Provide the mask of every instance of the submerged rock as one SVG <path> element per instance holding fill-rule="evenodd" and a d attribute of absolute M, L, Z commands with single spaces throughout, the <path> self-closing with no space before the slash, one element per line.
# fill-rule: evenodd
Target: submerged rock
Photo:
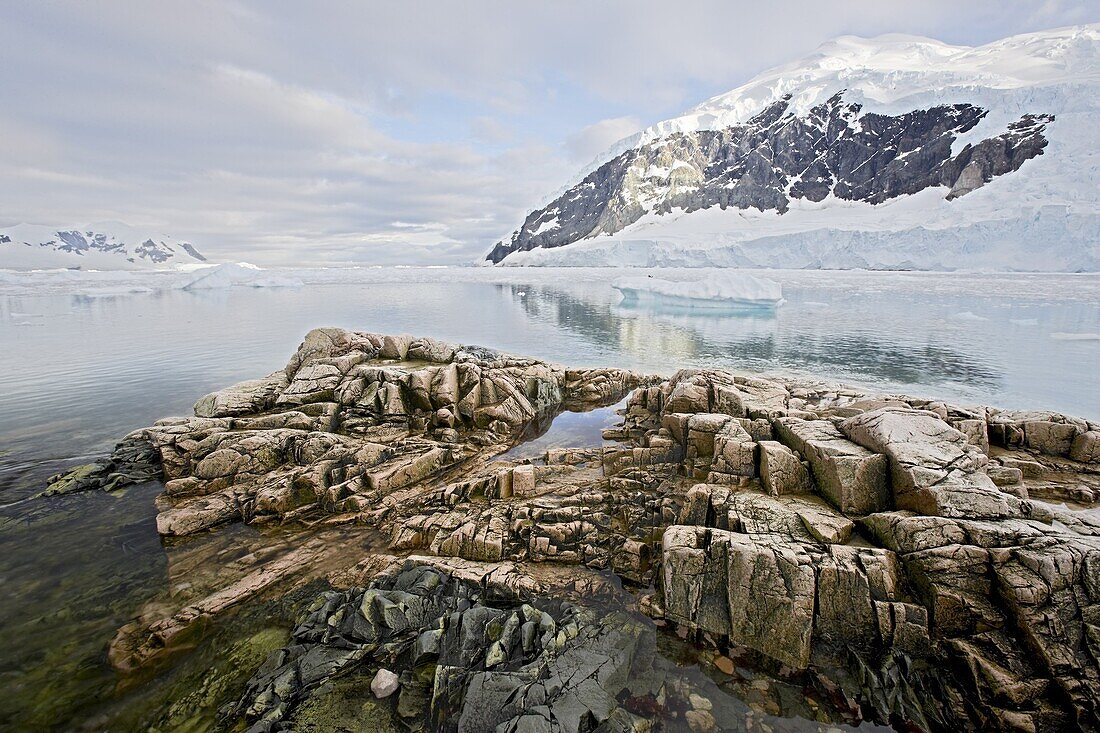
<path fill-rule="evenodd" d="M 251 683 L 236 710 L 254 722 L 249 731 L 270 731 L 310 692 L 351 665 L 384 662 L 409 670 L 429 665 L 434 670 L 425 683 L 409 674 L 402 695 L 420 682 L 422 695 L 431 699 L 431 729 L 445 731 L 526 730 L 539 720 L 555 719 L 559 730 L 581 730 L 587 721 L 608 722 L 618 705 L 615 695 L 624 686 L 644 623 L 617 613 L 603 617 L 574 604 L 538 600 L 535 605 L 492 601 L 486 588 L 425 565 L 408 564 L 398 572 L 380 577 L 365 588 L 325 595 L 294 633 L 294 643 L 271 657 Z"/>
<path fill-rule="evenodd" d="M 258 671 L 229 717 L 244 717 L 255 731 L 287 729 L 304 700 L 316 706 L 328 679 L 369 668 L 377 696 L 396 696 L 395 714 L 410 725 L 445 731 L 640 731 L 662 714 L 693 730 L 746 729 L 746 708 L 722 712 L 694 687 L 652 685 L 652 628 L 625 603 L 597 609 L 594 599 L 609 577 L 649 591 L 637 607 L 712 656 L 707 667 L 737 686 L 744 659 L 780 675 L 838 675 L 844 711 L 813 713 L 834 722 L 873 721 L 923 729 L 1093 730 L 1100 726 L 1100 521 L 1089 510 L 1100 496 L 1095 423 L 1051 413 L 1009 413 L 808 383 L 688 369 L 665 379 L 614 369 L 571 370 L 541 361 L 423 339 L 320 329 L 311 332 L 283 371 L 208 395 L 195 404 L 196 417 L 166 419 L 128 436 L 109 460 L 59 479 L 57 489 L 111 488 L 158 473 L 166 482 L 156 523 L 169 545 L 171 591 L 152 601 L 112 642 L 109 659 L 119 670 L 138 670 L 185 641 L 192 629 L 252 600 L 323 578 L 333 585 L 294 632 L 294 641 Z M 540 459 L 508 460 L 504 453 L 562 412 L 615 404 L 628 393 L 620 425 L 603 432 L 606 443 L 551 450 Z M 214 542 L 234 524 L 249 524 L 260 533 Z M 761 713 L 777 711 L 775 699 L 753 702 Z"/>
<path fill-rule="evenodd" d="M 149 442 L 139 438 L 127 438 L 118 445 L 110 456 L 89 464 L 83 465 L 49 478 L 47 487 L 39 496 L 54 496 L 91 490 L 114 491 L 130 485 L 161 479 L 160 453 Z"/>

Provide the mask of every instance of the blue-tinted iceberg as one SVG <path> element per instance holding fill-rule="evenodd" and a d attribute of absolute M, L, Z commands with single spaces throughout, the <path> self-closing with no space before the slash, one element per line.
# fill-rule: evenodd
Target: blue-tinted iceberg
<path fill-rule="evenodd" d="M 778 282 L 739 271 L 730 271 L 710 275 L 699 280 L 681 281 L 664 280 L 650 276 L 625 278 L 615 281 L 612 286 L 621 293 L 625 304 L 645 302 L 680 308 L 743 309 L 777 308 L 783 301 L 782 288 Z"/>
<path fill-rule="evenodd" d="M 273 275 L 250 263 L 243 262 L 239 263 L 225 263 L 197 271 L 194 278 L 181 287 L 186 291 L 216 289 L 237 286 L 245 286 L 258 288 L 269 287 L 299 287 L 303 284 L 300 280 L 279 275 Z"/>

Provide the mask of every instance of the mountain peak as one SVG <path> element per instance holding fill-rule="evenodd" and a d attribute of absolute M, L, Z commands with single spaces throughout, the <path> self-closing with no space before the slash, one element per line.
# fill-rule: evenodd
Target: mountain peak
<path fill-rule="evenodd" d="M 922 37 L 894 34 L 870 38 L 846 36 L 829 41 L 802 59 L 765 71 L 734 90 L 712 98 L 617 145 L 595 169 L 544 208 L 531 213 L 520 229 L 487 256 L 492 262 L 579 264 L 636 264 L 881 267 L 1031 269 L 1100 269 L 1097 169 L 1093 120 L 1100 90 L 1100 24 L 1015 36 L 978 47 L 954 46 Z M 1035 244 L 1047 245 L 1054 257 L 1036 257 Z M 943 239 L 939 250 L 926 233 L 931 228 Z"/>

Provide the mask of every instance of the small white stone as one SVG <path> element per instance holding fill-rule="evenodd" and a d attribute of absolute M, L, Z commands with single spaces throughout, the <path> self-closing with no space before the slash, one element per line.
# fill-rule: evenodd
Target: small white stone
<path fill-rule="evenodd" d="M 379 699 L 388 697 L 399 689 L 399 679 L 398 675 L 384 668 L 380 668 L 373 679 L 371 685 L 372 693 Z"/>

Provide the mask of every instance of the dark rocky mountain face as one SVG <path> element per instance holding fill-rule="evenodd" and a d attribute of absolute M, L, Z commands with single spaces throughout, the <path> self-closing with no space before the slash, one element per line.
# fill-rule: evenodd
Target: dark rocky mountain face
<path fill-rule="evenodd" d="M 203 262 L 207 261 L 206 257 L 201 254 L 191 243 L 183 242 L 180 245 L 187 253 L 196 259 Z"/>
<path fill-rule="evenodd" d="M 745 124 L 718 130 L 678 133 L 628 151 L 607 162 L 547 206 L 531 213 L 510 240 L 499 242 L 486 258 L 496 264 L 513 252 L 562 246 L 591 236 L 616 233 L 648 213 L 666 214 L 677 208 L 690 212 L 715 206 L 787 212 L 791 200 L 821 201 L 831 194 L 840 199 L 876 204 L 934 186 L 948 187 L 947 200 L 960 197 L 998 176 L 1018 170 L 1026 160 L 1042 154 L 1047 142 L 1043 132 L 1054 116 L 1026 114 L 1001 134 L 951 152 L 956 137 L 973 129 L 988 111 L 971 104 L 944 105 L 894 116 L 862 112 L 859 104 L 844 102 L 842 91 L 801 117 L 789 113 L 789 97 L 771 105 Z"/>

